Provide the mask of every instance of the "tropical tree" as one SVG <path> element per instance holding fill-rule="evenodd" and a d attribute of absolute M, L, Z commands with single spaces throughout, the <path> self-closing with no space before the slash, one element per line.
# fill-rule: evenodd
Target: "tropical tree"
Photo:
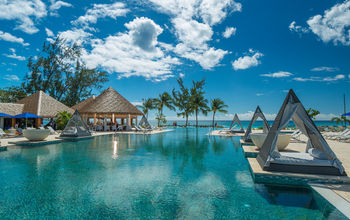
<path fill-rule="evenodd" d="M 341 123 L 344 125 L 345 122 L 345 126 L 348 121 L 350 124 L 350 120 L 349 120 L 344 116 L 340 116 L 342 117 L 334 117 L 330 120 L 333 122 L 336 122 L 337 125 Z"/>
<path fill-rule="evenodd" d="M 190 99 L 191 107 L 193 110 L 195 114 L 196 118 L 196 125 L 198 128 L 198 114 L 201 113 L 205 115 L 207 115 L 207 113 L 209 110 L 208 105 L 207 107 L 208 100 L 204 97 L 205 91 L 204 93 L 203 88 L 205 84 L 205 79 L 203 79 L 203 80 L 195 82 L 194 80 L 193 82 L 193 86 L 191 89 L 191 97 Z"/>
<path fill-rule="evenodd" d="M 342 119 L 338 117 L 334 117 L 330 120 L 333 122 L 336 122 L 337 125 L 342 122 Z"/>
<path fill-rule="evenodd" d="M 158 111 L 158 116 L 159 116 L 157 120 L 158 121 L 158 125 L 159 127 L 162 120 L 159 120 L 163 117 L 166 117 L 163 115 L 163 111 L 164 107 L 166 107 L 171 110 L 175 110 L 174 106 L 173 105 L 173 100 L 169 93 L 167 92 L 162 92 L 164 93 L 160 94 L 158 98 L 156 98 L 153 100 L 154 106 Z"/>
<path fill-rule="evenodd" d="M 69 120 L 72 116 L 72 114 L 67 112 L 68 111 L 63 111 L 65 112 L 59 112 L 56 117 L 56 122 L 58 131 L 59 130 L 63 130 L 67 124 Z"/>
<path fill-rule="evenodd" d="M 96 69 L 89 69 L 82 63 L 80 58 L 81 54 L 81 49 L 77 44 L 69 45 L 62 39 L 58 37 L 52 42 L 48 43 L 44 43 L 42 51 L 37 57 L 37 60 L 29 56 L 27 66 L 29 71 L 26 75 L 22 84 L 22 87 L 27 94 L 32 94 L 41 90 L 47 93 L 54 98 L 69 106 L 73 105 L 80 102 L 83 99 L 91 96 L 93 89 L 100 89 L 107 80 L 108 82 L 108 73 L 100 71 Z"/>
<path fill-rule="evenodd" d="M 215 116 L 216 112 L 227 113 L 227 110 L 225 108 L 229 107 L 224 103 L 224 101 L 219 98 L 216 98 L 212 100 L 211 101 L 210 111 L 213 112 L 213 117 L 212 121 L 213 119 L 212 126 L 214 127 L 215 120 Z"/>
<path fill-rule="evenodd" d="M 172 92 L 174 104 L 180 112 L 177 113 L 177 116 L 181 116 L 186 119 L 184 120 L 186 121 L 185 126 L 189 125 L 188 124 L 188 118 L 193 112 L 192 106 L 191 103 L 191 97 L 190 90 L 183 85 L 183 81 L 182 78 L 178 78 L 177 81 L 180 88 L 180 90 L 176 91 L 174 88 Z"/>
<path fill-rule="evenodd" d="M 318 114 L 319 114 L 321 113 L 317 110 L 310 108 L 307 110 L 307 112 L 312 119 L 314 120 Z"/>
<path fill-rule="evenodd" d="M 27 96 L 26 92 L 21 87 L 17 86 L 11 86 L 13 87 L 9 87 L 1 89 L 0 90 L 0 102 L 5 103 L 14 103 Z"/>
<path fill-rule="evenodd" d="M 149 112 L 149 111 L 154 109 L 155 108 L 154 103 L 154 99 L 150 98 L 146 98 L 148 99 L 142 99 L 142 105 L 137 105 L 137 107 L 139 107 L 142 111 L 144 115 L 148 118 Z"/>

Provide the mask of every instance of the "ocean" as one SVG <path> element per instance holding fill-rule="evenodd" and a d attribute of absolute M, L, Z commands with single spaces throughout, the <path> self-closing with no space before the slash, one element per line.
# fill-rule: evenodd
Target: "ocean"
<path fill-rule="evenodd" d="M 318 126 L 323 126 L 327 125 L 330 126 L 334 126 L 338 125 L 334 122 L 330 121 L 314 121 L 317 127 Z M 218 126 L 222 126 L 226 128 L 231 126 L 232 120 L 223 120 L 225 121 L 220 120 L 218 121 L 214 121 L 216 122 Z M 183 120 L 170 120 L 168 121 L 167 121 L 166 125 L 173 125 L 173 122 L 176 122 L 178 126 L 179 125 L 185 125 L 185 121 Z M 199 120 L 198 123 L 200 125 L 212 125 L 212 121 L 210 120 Z M 253 124 L 253 128 L 262 127 L 263 125 L 263 123 L 260 119 Z M 242 120 L 241 123 L 245 130 L 249 125 L 250 121 L 248 120 Z M 196 121 L 194 120 L 190 120 L 188 121 L 189 125 L 195 125 L 196 123 Z M 158 123 L 154 120 L 151 120 L 150 123 L 155 126 Z M 273 123 L 273 121 L 268 121 L 268 122 L 271 126 Z M 292 121 L 288 124 L 292 126 L 294 125 Z"/>

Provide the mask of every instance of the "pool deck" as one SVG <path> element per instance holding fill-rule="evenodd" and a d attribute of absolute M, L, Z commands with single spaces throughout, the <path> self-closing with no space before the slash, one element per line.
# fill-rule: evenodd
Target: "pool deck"
<path fill-rule="evenodd" d="M 256 158 L 259 152 L 259 149 L 253 145 L 242 144 L 242 148 L 249 163 L 249 167 L 252 175 L 255 182 L 260 183 L 271 183 L 309 186 L 316 191 L 346 216 L 350 219 L 350 144 L 333 140 L 326 140 L 329 145 L 342 163 L 347 176 L 318 175 L 310 174 L 302 174 L 282 172 L 266 171 L 262 170 L 262 169 Z M 305 152 L 306 146 L 306 137 L 301 137 L 301 140 L 297 142 L 291 142 L 285 150 L 288 152 Z"/>

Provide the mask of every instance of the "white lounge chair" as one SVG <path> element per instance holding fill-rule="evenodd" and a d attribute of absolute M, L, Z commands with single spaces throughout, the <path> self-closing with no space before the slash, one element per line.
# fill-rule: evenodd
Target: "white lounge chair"
<path fill-rule="evenodd" d="M 46 128 L 50 130 L 50 134 L 53 135 L 58 134 L 51 126 L 47 126 L 48 127 Z"/>
<path fill-rule="evenodd" d="M 350 129 L 346 129 L 348 130 L 343 130 L 345 131 L 338 133 L 340 134 L 336 134 L 328 135 L 326 138 L 333 140 L 335 140 L 339 138 L 341 138 L 350 134 Z"/>
<path fill-rule="evenodd" d="M 4 132 L 2 128 L 0 128 L 0 136 L 1 138 L 4 137 L 8 136 L 7 133 Z"/>
<path fill-rule="evenodd" d="M 234 126 L 230 128 L 226 128 L 219 131 L 218 133 L 227 133 L 234 132 L 234 130 L 237 126 L 238 125 L 234 125 Z"/>

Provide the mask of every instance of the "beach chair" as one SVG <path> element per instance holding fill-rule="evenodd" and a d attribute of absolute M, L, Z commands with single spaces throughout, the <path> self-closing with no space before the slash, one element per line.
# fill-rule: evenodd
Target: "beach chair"
<path fill-rule="evenodd" d="M 298 128 L 296 131 L 295 131 L 291 134 L 291 138 L 295 140 L 300 140 L 300 137 L 302 133 Z"/>
<path fill-rule="evenodd" d="M 340 134 L 334 134 L 330 136 L 328 136 L 328 139 L 332 140 L 336 140 L 340 138 L 340 139 L 348 136 L 349 134 L 350 136 L 350 129 L 348 129 L 344 131 L 339 133 Z"/>
<path fill-rule="evenodd" d="M 237 126 L 238 125 L 234 125 L 233 127 L 220 130 L 218 133 L 230 133 L 234 132 L 234 130 Z"/>
<path fill-rule="evenodd" d="M 53 135 L 58 134 L 51 126 L 47 126 L 48 127 L 46 128 L 50 130 L 50 134 Z"/>
<path fill-rule="evenodd" d="M 2 128 L 0 128 L 0 136 L 1 138 L 9 136 L 7 134 L 7 133 L 4 132 Z"/>

